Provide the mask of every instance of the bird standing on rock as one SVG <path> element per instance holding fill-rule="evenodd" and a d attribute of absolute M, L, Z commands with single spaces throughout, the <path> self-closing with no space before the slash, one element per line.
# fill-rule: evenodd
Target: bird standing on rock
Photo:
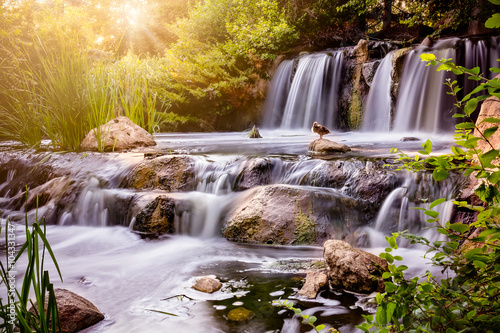
<path fill-rule="evenodd" d="M 330 130 L 326 127 L 317 123 L 318 122 L 314 122 L 312 127 L 311 130 L 314 133 L 316 133 L 320 135 L 320 139 L 322 139 L 322 136 L 330 133 Z"/>

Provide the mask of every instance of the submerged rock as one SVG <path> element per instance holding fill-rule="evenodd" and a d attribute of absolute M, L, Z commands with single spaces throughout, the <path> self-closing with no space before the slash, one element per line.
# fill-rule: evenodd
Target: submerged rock
<path fill-rule="evenodd" d="M 318 153 L 328 153 L 347 152 L 351 150 L 347 145 L 342 144 L 326 139 L 317 139 L 313 141 L 312 141 L 309 146 L 309 151 L 315 152 Z"/>
<path fill-rule="evenodd" d="M 336 240 L 329 240 L 324 243 L 324 251 L 323 255 L 327 263 L 329 270 L 328 274 L 332 288 L 342 289 L 358 293 L 371 293 L 375 291 L 383 292 L 385 289 L 384 282 L 381 275 L 388 270 L 388 265 L 387 261 L 377 256 L 353 247 L 344 241 Z"/>
<path fill-rule="evenodd" d="M 101 125 L 99 131 L 95 128 L 90 131 L 80 145 L 80 149 L 85 150 L 91 150 L 95 151 L 99 150 L 103 150 L 107 151 L 112 150 L 119 150 L 152 146 L 157 145 L 152 135 L 142 128 L 134 123 L 127 117 L 122 116 L 114 119 L 103 125 Z M 102 142 L 99 144 L 96 132 L 100 132 L 102 137 Z M 104 149 L 99 149 L 100 147 Z"/>
<path fill-rule="evenodd" d="M 210 293 L 212 293 L 219 290 L 222 286 L 221 282 L 214 278 L 207 276 L 205 276 L 200 278 L 192 288 L 201 292 Z"/>
<path fill-rule="evenodd" d="M 55 289 L 55 295 L 59 313 L 61 333 L 75 333 L 93 325 L 104 319 L 104 315 L 88 300 L 66 289 Z M 30 308 L 30 312 L 35 312 L 34 308 Z M 34 306 L 36 309 L 36 302 Z"/>
<path fill-rule="evenodd" d="M 227 315 L 227 319 L 230 321 L 235 321 L 239 322 L 246 321 L 252 319 L 255 315 L 255 313 L 243 307 L 238 307 L 236 308 L 231 310 Z"/>
<path fill-rule="evenodd" d="M 353 231 L 360 222 L 360 218 L 356 201 L 333 191 L 321 189 L 308 189 L 284 185 L 270 185 L 264 187 L 260 187 L 250 192 L 231 212 L 223 229 L 223 235 L 228 239 L 241 242 L 276 244 L 320 244 L 328 238 L 344 238 L 348 233 Z"/>
<path fill-rule="evenodd" d="M 150 203 L 136 216 L 134 225 L 133 226 L 133 230 L 146 233 L 160 234 L 167 233 L 174 233 L 175 204 L 174 200 L 164 195 L 159 196 Z"/>
<path fill-rule="evenodd" d="M 316 298 L 318 291 L 328 283 L 328 279 L 327 275 L 321 272 L 317 271 L 308 271 L 307 274 L 305 283 L 301 289 L 298 294 L 306 296 L 308 298 L 312 299 Z"/>
<path fill-rule="evenodd" d="M 195 176 L 194 171 L 194 160 L 192 157 L 180 155 L 166 155 L 151 159 L 146 159 L 137 165 L 125 179 L 123 183 L 123 187 L 130 187 L 138 189 L 159 189 L 172 192 L 188 190 L 192 189 Z"/>

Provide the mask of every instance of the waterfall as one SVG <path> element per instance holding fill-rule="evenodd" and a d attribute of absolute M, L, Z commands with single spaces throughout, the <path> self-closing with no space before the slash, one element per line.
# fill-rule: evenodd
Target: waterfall
<path fill-rule="evenodd" d="M 422 210 L 416 208 L 426 208 L 434 200 L 445 197 L 446 201 L 434 208 L 439 214 L 439 218 L 442 223 L 449 221 L 452 216 L 453 208 L 453 196 L 456 191 L 455 187 L 457 183 L 455 179 L 450 179 L 438 183 L 432 180 L 432 174 L 407 174 L 404 183 L 399 187 L 394 189 L 385 199 L 378 213 L 373 228 L 367 228 L 369 242 L 371 247 L 383 247 L 387 245 L 385 237 L 393 232 L 401 231 L 405 230 L 412 234 L 418 234 L 432 241 L 443 240 L 443 235 L 437 232 L 434 225 L 426 222 L 429 218 Z M 409 246 L 408 241 L 403 246 Z M 425 203 L 421 199 L 426 199 Z"/>
<path fill-rule="evenodd" d="M 445 84 L 446 79 L 457 80 L 463 88 L 463 95 L 471 92 L 479 83 L 473 80 L 468 80 L 466 76 L 455 76 L 451 72 L 441 71 L 437 72 L 435 66 L 425 66 L 419 56 L 423 53 L 434 53 L 438 59 L 444 58 L 451 59 L 454 63 L 470 68 L 479 67 L 482 74 L 489 73 L 489 67 L 498 67 L 497 57 L 500 53 L 500 44 L 495 36 L 489 40 L 453 38 L 439 41 L 432 48 L 418 47 L 408 53 L 405 59 L 399 84 L 399 89 L 393 118 L 391 118 L 391 74 L 390 61 L 392 53 L 385 57 L 377 70 L 367 99 L 361 131 L 388 131 L 393 123 L 392 129 L 396 132 L 420 131 L 430 133 L 453 132 L 455 123 L 452 117 L 455 100 L 452 96 L 448 95 L 449 89 Z M 495 73 L 488 76 L 494 77 Z"/>
<path fill-rule="evenodd" d="M 288 86 L 292 72 L 291 68 L 293 65 L 291 61 L 286 61 L 281 64 L 277 72 L 277 78 L 271 84 L 269 96 L 265 110 L 264 127 L 288 129 L 301 128 L 309 128 L 314 120 L 330 128 L 335 128 L 339 89 L 339 84 L 342 72 L 344 59 L 342 51 L 333 53 L 320 53 L 308 55 L 299 59 L 289 90 Z"/>
<path fill-rule="evenodd" d="M 424 64 L 419 57 L 422 53 L 431 52 L 435 54 L 437 58 L 456 58 L 456 53 L 454 40 L 438 43 L 432 51 L 421 47 L 411 51 L 407 56 L 404 63 L 400 84 L 400 88 L 396 103 L 394 127 L 393 130 L 397 132 L 420 131 L 431 133 L 437 133 L 443 131 L 452 131 L 454 122 L 452 116 L 452 111 L 454 100 L 452 96 L 446 94 L 449 88 L 444 85 L 445 79 L 454 77 L 446 71 L 436 71 L 436 68 Z"/>
<path fill-rule="evenodd" d="M 293 70 L 294 60 L 284 60 L 278 67 L 271 81 L 267 99 L 266 99 L 264 107 L 264 116 L 263 123 L 266 127 L 273 128 L 279 127 L 282 121 L 283 111 L 285 107 L 289 94 Z"/>
<path fill-rule="evenodd" d="M 390 52 L 382 61 L 376 71 L 367 99 L 363 121 L 361 128 L 362 131 L 389 131 L 391 122 L 391 87 L 392 83 L 391 76 L 393 65 L 393 56 L 394 52 Z"/>

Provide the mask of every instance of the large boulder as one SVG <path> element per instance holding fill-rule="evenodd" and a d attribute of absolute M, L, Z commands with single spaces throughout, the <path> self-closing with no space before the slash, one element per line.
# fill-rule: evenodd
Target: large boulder
<path fill-rule="evenodd" d="M 55 295 L 58 308 L 61 329 L 60 333 L 75 333 L 93 325 L 104 319 L 104 315 L 88 300 L 66 289 L 55 289 Z M 34 312 L 34 308 L 29 311 Z M 36 302 L 34 306 L 36 309 Z M 48 299 L 46 301 L 47 304 Z"/>
<path fill-rule="evenodd" d="M 136 215 L 133 230 L 145 233 L 155 234 L 174 233 L 175 204 L 174 200 L 164 195 L 160 195 L 147 205 L 140 213 Z"/>
<path fill-rule="evenodd" d="M 309 146 L 309 151 L 311 151 L 317 153 L 336 153 L 340 152 L 341 153 L 347 152 L 351 150 L 347 145 L 338 143 L 327 139 L 317 139 L 313 141 L 312 141 Z"/>
<path fill-rule="evenodd" d="M 134 123 L 127 117 L 122 116 L 114 119 L 105 124 L 100 126 L 99 131 L 95 128 L 90 131 L 80 145 L 80 149 L 85 150 L 90 150 L 94 151 L 101 150 L 107 151 L 112 150 L 119 150 L 152 146 L 157 145 L 152 135 L 142 128 Z M 100 143 L 96 134 L 100 131 L 103 140 Z"/>
<path fill-rule="evenodd" d="M 476 123 L 477 128 L 474 132 L 474 136 L 481 137 L 477 130 L 480 130 L 483 134 L 486 129 L 496 126 L 500 126 L 500 123 L 492 123 L 486 122 L 482 123 L 483 120 L 491 117 L 500 119 L 500 100 L 496 97 L 492 96 L 483 101 Z M 497 130 L 489 139 L 490 143 L 492 144 L 495 149 L 500 149 L 500 130 Z M 492 149 L 490 145 L 484 140 L 479 140 L 477 146 L 484 153 Z"/>
<path fill-rule="evenodd" d="M 361 220 L 356 201 L 331 190 L 319 189 L 308 189 L 284 185 L 270 185 L 251 190 L 247 195 L 229 214 L 227 221 L 223 227 L 223 236 L 229 239 L 240 242 L 275 244 L 321 244 L 325 240 L 331 238 L 343 238 L 349 233 L 356 229 Z"/>
<path fill-rule="evenodd" d="M 139 189 L 159 189 L 171 192 L 189 190 L 193 189 L 195 176 L 194 171 L 195 160 L 192 157 L 180 155 L 165 155 L 151 159 L 147 159 L 138 164 L 124 180 L 122 184 L 125 187 L 129 187 Z"/>
<path fill-rule="evenodd" d="M 324 243 L 324 251 L 323 255 L 328 266 L 329 271 L 328 275 L 330 280 L 330 284 L 333 288 L 346 290 L 358 293 L 371 293 L 375 291 L 383 292 L 385 288 L 384 282 L 382 278 L 383 273 L 388 270 L 388 265 L 387 261 L 377 256 L 353 247 L 346 242 L 338 240 L 329 240 Z"/>

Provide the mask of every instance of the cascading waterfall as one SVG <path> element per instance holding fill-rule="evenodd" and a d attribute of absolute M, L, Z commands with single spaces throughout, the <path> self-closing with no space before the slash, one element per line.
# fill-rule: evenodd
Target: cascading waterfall
<path fill-rule="evenodd" d="M 339 84 L 343 68 L 344 57 L 342 51 L 332 53 L 320 53 L 308 55 L 300 58 L 292 80 L 291 60 L 283 62 L 277 72 L 278 78 L 271 83 L 269 99 L 266 103 L 264 123 L 264 127 L 271 128 L 291 129 L 300 128 L 310 128 L 311 124 L 316 121 L 330 128 L 335 128 L 339 89 Z M 274 95 L 283 92 L 282 96 Z M 287 87 L 291 79 L 289 91 Z M 286 103 L 282 102 L 286 96 Z"/>
<path fill-rule="evenodd" d="M 267 99 L 266 99 L 264 107 L 264 116 L 263 123 L 266 127 L 273 128 L 277 128 L 281 125 L 283 113 L 286 105 L 290 89 L 293 72 L 294 62 L 293 60 L 283 60 L 278 67 L 271 81 Z"/>
<path fill-rule="evenodd" d="M 445 58 L 449 59 L 468 68 L 479 67 L 481 73 L 489 73 L 489 67 L 498 67 L 497 59 L 500 51 L 500 46 L 495 36 L 489 40 L 471 39 L 462 40 L 455 38 L 439 41 L 432 48 L 418 47 L 408 53 L 404 61 L 393 119 L 391 119 L 390 93 L 391 85 L 391 71 L 383 66 L 391 55 L 386 56 L 377 70 L 367 100 L 361 131 L 386 131 L 390 129 L 396 132 L 404 132 L 415 131 L 431 133 L 453 132 L 455 123 L 452 117 L 455 99 L 448 95 L 449 88 L 444 83 L 446 79 L 457 79 L 463 87 L 463 92 L 467 93 L 473 90 L 479 84 L 477 81 L 469 80 L 462 76 L 458 77 L 449 72 L 443 71 L 436 71 L 435 67 L 430 66 L 426 67 L 419 57 L 422 53 L 434 53 L 438 59 Z M 489 74 L 491 78 L 496 74 Z"/>
<path fill-rule="evenodd" d="M 446 94 L 448 88 L 443 84 L 447 78 L 451 78 L 453 75 L 445 71 L 436 71 L 436 67 L 426 66 L 421 60 L 419 56 L 423 53 L 432 51 L 419 46 L 417 49 L 411 51 L 406 57 L 402 73 L 395 112 L 395 118 L 393 130 L 397 132 L 420 131 L 431 133 L 435 133 L 453 130 L 452 111 L 454 101 L 453 97 Z M 456 51 L 454 47 L 456 41 L 453 39 L 440 42 L 433 48 L 432 53 L 436 54 L 436 58 L 456 58 Z"/>
<path fill-rule="evenodd" d="M 391 123 L 391 88 L 392 84 L 391 75 L 393 67 L 393 56 L 394 52 L 391 52 L 385 56 L 378 67 L 372 82 L 371 88 L 368 95 L 361 130 L 364 131 L 389 131 Z"/>
<path fill-rule="evenodd" d="M 453 209 L 453 196 L 457 190 L 457 184 L 456 180 L 452 179 L 439 183 L 434 182 L 431 174 L 407 174 L 404 183 L 399 187 L 394 189 L 387 197 L 384 201 L 379 211 L 373 228 L 368 228 L 369 246 L 374 247 L 382 247 L 386 245 L 385 236 L 393 232 L 401 231 L 405 230 L 412 234 L 418 234 L 432 241 L 443 240 L 444 236 L 435 230 L 435 225 L 431 225 L 425 221 L 430 218 L 424 214 L 422 210 L 415 208 L 426 208 L 425 204 L 440 198 L 444 198 L 447 200 L 434 208 L 439 214 L 439 219 L 444 223 L 451 220 Z M 403 246 L 409 246 L 407 241 Z M 425 202 L 420 201 L 425 198 Z"/>

